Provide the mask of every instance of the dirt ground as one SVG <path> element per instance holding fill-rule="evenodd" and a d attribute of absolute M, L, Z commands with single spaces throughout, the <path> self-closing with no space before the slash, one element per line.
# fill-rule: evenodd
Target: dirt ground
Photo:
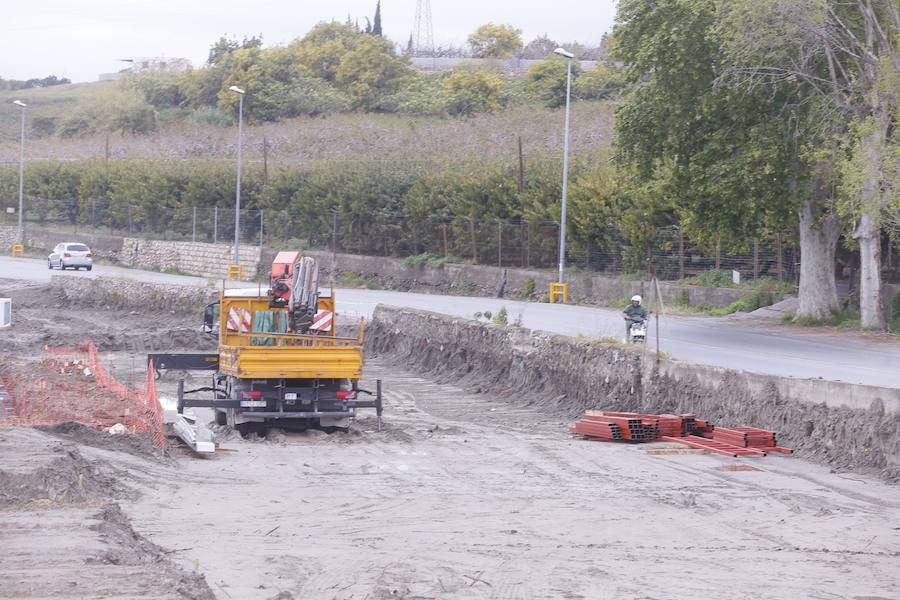
<path fill-rule="evenodd" d="M 162 457 L 142 445 L 68 426 L 49 430 L 0 428 L 0 598 L 186 598 L 230 600 L 351 599 L 561 599 L 786 598 L 847 599 L 900 598 L 900 489 L 860 475 L 841 474 L 790 456 L 771 455 L 760 459 L 729 459 L 662 444 L 632 446 L 571 439 L 567 422 L 446 383 L 437 384 L 377 358 L 367 362 L 365 387 L 384 379 L 386 410 L 383 431 L 377 431 L 374 417 L 364 416 L 346 433 L 273 431 L 266 439 L 244 439 L 223 430 L 221 450 L 211 458 L 198 458 L 177 447 Z M 118 328 L 154 333 L 150 346 L 165 340 L 167 327 L 191 332 L 190 318 L 174 316 L 164 328 L 131 314 L 111 315 L 101 309 L 79 310 L 76 318 L 62 319 L 63 308 L 35 306 L 20 328 L 2 339 L 26 360 L 45 335 L 71 343 L 95 329 L 114 337 Z M 104 355 L 123 380 L 140 367 L 143 350 L 119 344 Z M 172 394 L 175 377 L 169 373 L 160 382 L 161 395 Z M 189 346 L 189 332 L 177 341 Z"/>

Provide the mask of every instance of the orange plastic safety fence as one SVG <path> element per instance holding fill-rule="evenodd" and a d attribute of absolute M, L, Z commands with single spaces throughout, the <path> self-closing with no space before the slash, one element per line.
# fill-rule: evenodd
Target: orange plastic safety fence
<path fill-rule="evenodd" d="M 132 389 L 116 379 L 104 366 L 94 343 L 90 340 L 73 348 L 57 347 L 45 347 L 42 364 L 46 371 L 46 377 L 25 377 L 0 374 L 0 424 L 29 426 L 54 424 L 69 421 L 75 421 L 99 429 L 106 429 L 120 423 L 127 431 L 147 433 L 156 447 L 164 447 L 166 443 L 164 427 L 151 366 L 143 389 Z"/>

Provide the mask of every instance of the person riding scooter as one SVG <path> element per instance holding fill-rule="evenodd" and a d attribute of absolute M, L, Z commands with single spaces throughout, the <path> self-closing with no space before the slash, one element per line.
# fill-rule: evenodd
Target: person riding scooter
<path fill-rule="evenodd" d="M 648 320 L 649 312 L 646 308 L 642 306 L 642 297 L 639 295 L 634 295 L 631 299 L 631 303 L 625 308 L 624 312 L 626 324 L 626 342 L 631 342 L 631 328 L 634 323 Z"/>

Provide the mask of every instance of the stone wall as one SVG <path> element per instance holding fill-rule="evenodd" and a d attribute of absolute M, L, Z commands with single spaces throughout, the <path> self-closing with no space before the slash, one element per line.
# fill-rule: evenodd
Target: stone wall
<path fill-rule="evenodd" d="M 197 242 L 187 242 L 146 240 L 134 238 L 124 238 L 117 262 L 134 268 L 163 271 L 171 271 L 219 279 L 225 277 L 228 267 L 233 262 L 233 245 L 216 244 Z M 239 253 L 239 261 L 243 269 L 245 279 L 255 279 L 260 262 L 260 248 L 256 246 L 241 246 Z"/>
<path fill-rule="evenodd" d="M 491 399 L 526 405 L 546 411 L 549 417 L 575 419 L 587 409 L 598 408 L 652 412 L 694 413 L 724 425 L 751 425 L 777 431 L 782 444 L 796 449 L 798 455 L 839 468 L 873 473 L 892 481 L 900 481 L 900 390 L 817 380 L 784 378 L 663 359 L 641 349 L 572 338 L 519 328 L 499 326 L 408 309 L 378 307 L 366 334 L 366 353 L 387 358 L 407 369 L 492 395 Z"/>
<path fill-rule="evenodd" d="M 99 259 L 129 267 L 152 270 L 176 272 L 219 279 L 224 278 L 233 259 L 233 245 L 154 240 L 93 234 L 60 232 L 29 226 L 26 230 L 26 246 L 29 252 L 50 253 L 59 242 L 84 242 Z M 240 261 L 247 279 L 255 279 L 260 263 L 260 247 L 245 245 L 240 248 Z M 14 242 L 17 230 L 15 226 L 0 226 L 0 247 L 7 248 Z"/>

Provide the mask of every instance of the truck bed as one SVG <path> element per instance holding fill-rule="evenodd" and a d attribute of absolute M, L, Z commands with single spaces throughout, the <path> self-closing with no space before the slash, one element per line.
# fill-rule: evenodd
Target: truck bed
<path fill-rule="evenodd" d="M 274 378 L 297 379 L 314 379 L 318 378 L 335 379 L 360 379 L 362 375 L 363 356 L 362 347 L 357 345 L 322 345 L 304 346 L 220 346 L 219 372 L 243 379 L 265 379 Z"/>

